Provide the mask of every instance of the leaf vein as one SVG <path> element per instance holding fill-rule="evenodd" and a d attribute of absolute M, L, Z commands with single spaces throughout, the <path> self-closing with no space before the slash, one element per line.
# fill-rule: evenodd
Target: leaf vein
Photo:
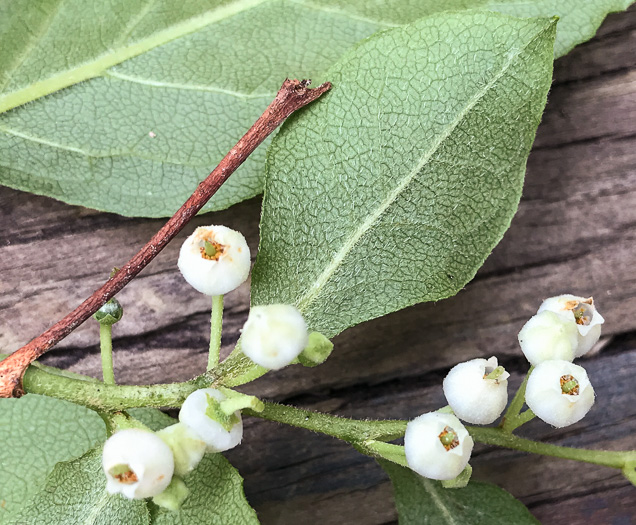
<path fill-rule="evenodd" d="M 104 73 L 103 76 L 123 81 L 154 87 L 171 89 L 188 90 L 202 92 L 209 92 L 229 95 L 241 99 L 247 99 L 272 98 L 275 94 L 274 92 L 254 95 L 248 94 L 211 86 L 175 83 L 171 82 L 158 81 L 115 72 L 111 70 Z"/>
<path fill-rule="evenodd" d="M 423 154 L 419 163 L 411 170 L 403 178 L 379 205 L 367 217 L 346 241 L 323 271 L 309 288 L 296 302 L 298 308 L 302 313 L 315 300 L 323 288 L 364 235 L 382 215 L 396 200 L 424 167 L 445 141 L 461 123 L 467 115 L 487 93 L 503 76 L 516 58 L 541 35 L 537 35 L 509 56 L 499 71 L 478 91 L 468 101 L 466 105 L 438 136 L 428 151 Z"/>
<path fill-rule="evenodd" d="M 61 10 L 62 0 L 58 0 L 56 7 L 50 11 L 43 25 L 33 36 L 27 44 L 22 53 L 19 54 L 14 62 L 8 69 L 3 72 L 4 80 L 0 88 L 0 92 L 4 89 L 11 79 L 11 75 L 17 71 L 31 54 L 37 45 L 47 33 L 51 27 L 54 20 Z"/>

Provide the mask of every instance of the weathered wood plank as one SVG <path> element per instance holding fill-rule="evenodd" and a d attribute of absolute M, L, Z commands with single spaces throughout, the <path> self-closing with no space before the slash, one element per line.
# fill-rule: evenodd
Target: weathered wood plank
<path fill-rule="evenodd" d="M 614 338 L 597 356 L 585 360 L 598 394 L 597 406 L 584 422 L 560 432 L 532 422 L 529 434 L 558 443 L 615 448 L 636 448 L 633 377 L 636 337 L 620 335 L 636 332 L 636 275 L 633 270 L 636 251 L 636 54 L 636 10 L 635 6 L 626 13 L 610 16 L 596 37 L 556 63 L 554 88 L 529 161 L 524 196 L 511 228 L 476 277 L 458 296 L 436 304 L 419 305 L 352 329 L 336 338 L 337 351 L 325 365 L 311 370 L 296 366 L 256 381 L 246 389 L 276 399 L 356 417 L 410 417 L 443 404 L 439 383 L 450 366 L 464 358 L 497 354 L 519 382 L 522 363 L 515 335 L 543 297 L 565 291 L 594 295 L 607 320 L 604 334 Z M 0 187 L 0 348 L 12 352 L 75 306 L 106 279 L 112 267 L 123 264 L 159 227 L 164 221 L 121 218 Z M 246 477 L 246 488 L 264 523 L 388 523 L 395 520 L 389 483 L 375 463 L 333 439 L 258 421 L 248 422 L 245 444 L 229 455 Z M 183 233 L 119 297 L 127 310 L 123 321 L 115 327 L 116 373 L 121 382 L 139 383 L 187 379 L 205 369 L 208 329 L 209 302 L 186 285 L 174 266 Z M 626 522 L 636 514 L 635 490 L 611 470 L 507 452 L 483 450 L 474 458 L 476 477 L 497 482 L 522 499 L 544 523 L 560 523 L 565 514 L 571 524 Z M 99 375 L 97 327 L 88 323 L 49 354 L 45 361 L 85 373 Z M 214 215 L 196 218 L 194 225 L 217 222 L 243 231 L 254 253 L 258 242 L 258 198 Z M 248 312 L 249 287 L 245 287 L 227 297 L 223 348 L 228 353 Z"/>

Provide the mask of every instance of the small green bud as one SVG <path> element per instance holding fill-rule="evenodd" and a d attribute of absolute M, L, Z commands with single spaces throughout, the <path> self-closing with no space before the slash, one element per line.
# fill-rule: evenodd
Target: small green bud
<path fill-rule="evenodd" d="M 183 480 L 176 476 L 174 476 L 166 489 L 159 494 L 153 497 L 152 501 L 157 505 L 171 511 L 175 511 L 179 510 L 182 504 L 188 496 L 190 492 Z"/>
<path fill-rule="evenodd" d="M 467 486 L 470 480 L 472 473 L 472 468 L 470 464 L 467 464 L 463 471 L 455 478 L 450 480 L 442 480 L 441 483 L 444 488 L 451 489 L 463 488 Z"/>
<path fill-rule="evenodd" d="M 314 367 L 324 363 L 331 354 L 334 347 L 333 343 L 327 338 L 319 332 L 311 332 L 308 337 L 308 343 L 307 345 L 297 358 L 299 363 L 307 367 Z"/>
<path fill-rule="evenodd" d="M 114 298 L 112 298 L 99 309 L 92 317 L 101 324 L 112 325 L 121 320 L 123 313 L 123 308 L 119 302 Z"/>

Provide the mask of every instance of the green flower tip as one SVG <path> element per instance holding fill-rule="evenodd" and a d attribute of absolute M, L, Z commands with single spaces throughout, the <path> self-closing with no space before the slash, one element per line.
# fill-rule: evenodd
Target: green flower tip
<path fill-rule="evenodd" d="M 208 394 L 206 394 L 207 398 L 207 405 L 205 413 L 209 418 L 218 423 L 226 430 L 229 432 L 239 421 L 238 417 L 234 413 L 226 414 L 220 402 Z"/>
<path fill-rule="evenodd" d="M 179 510 L 184 501 L 188 496 L 190 491 L 182 480 L 176 476 L 173 476 L 172 480 L 167 488 L 161 493 L 153 497 L 152 501 L 157 505 L 171 511 L 175 511 Z"/>
<path fill-rule="evenodd" d="M 441 483 L 444 488 L 450 489 L 454 489 L 463 488 L 467 486 L 470 480 L 472 473 L 472 468 L 470 464 L 467 464 L 463 471 L 455 478 L 450 480 L 442 480 Z"/>
<path fill-rule="evenodd" d="M 298 362 L 302 365 L 308 367 L 315 367 L 325 362 L 331 354 L 334 346 L 331 341 L 319 332 L 311 332 L 308 337 L 308 344 L 298 357 Z"/>
<path fill-rule="evenodd" d="M 110 325 L 114 324 L 123 318 L 123 308 L 119 302 L 116 299 L 112 298 L 99 309 L 92 317 L 101 324 Z"/>

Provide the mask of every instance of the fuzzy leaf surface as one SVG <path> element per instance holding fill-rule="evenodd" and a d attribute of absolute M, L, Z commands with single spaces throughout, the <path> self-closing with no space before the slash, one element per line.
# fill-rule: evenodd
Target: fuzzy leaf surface
<path fill-rule="evenodd" d="M 123 524 L 130 525 L 150 525 L 150 517 L 145 500 L 129 500 L 118 495 L 110 495 L 105 491 L 106 483 L 101 464 L 101 446 L 90 450 L 79 459 L 58 463 L 46 479 L 44 486 L 10 522 L 22 525 L 48 525 L 53 524 L 100 525 Z"/>
<path fill-rule="evenodd" d="M 389 475 L 392 481 L 400 525 L 486 525 L 508 523 L 518 525 L 535 525 L 540 524 L 523 504 L 506 491 L 493 484 L 471 481 L 466 488 L 458 489 L 446 489 L 437 481 L 424 478 L 407 468 L 385 461 L 380 461 L 381 466 Z"/>
<path fill-rule="evenodd" d="M 78 457 L 105 437 L 105 426 L 101 418 L 93 411 L 64 401 L 33 394 L 29 394 L 19 399 L 0 399 L 0 494 L 0 523 L 11 523 L 10 518 L 27 500 L 44 486 L 46 477 L 57 463 Z"/>
<path fill-rule="evenodd" d="M 384 2 L 320 0 L 186 0 L 176 3 L 165 0 L 126 1 L 122 0 L 0 0 L 0 145 L 0 184 L 49 196 L 71 203 L 127 215 L 153 217 L 171 215 L 263 111 L 286 76 L 311 78 L 324 71 L 357 42 L 379 30 L 411 22 L 444 9 L 453 10 L 468 8 L 494 10 L 517 16 L 560 16 L 555 51 L 557 57 L 593 35 L 607 13 L 624 9 L 632 0 L 462 0 L 436 1 L 391 0 Z M 221 209 L 262 192 L 265 151 L 264 145 L 231 177 L 205 209 Z"/>
<path fill-rule="evenodd" d="M 150 508 L 153 525 L 223 525 L 227 524 L 238 525 L 255 525 L 259 523 L 255 512 L 249 505 L 244 495 L 243 488 L 243 481 L 237 470 L 220 454 L 207 454 L 194 471 L 185 478 L 186 485 L 190 490 L 190 494 L 179 511 L 170 511 L 162 509 L 151 503 Z"/>
<path fill-rule="evenodd" d="M 437 300 L 456 294 L 472 277 L 509 226 L 520 199 L 527 157 L 544 107 L 551 80 L 555 20 L 543 19 L 516 19 L 495 13 L 469 11 L 434 15 L 407 26 L 383 32 L 363 42 L 326 73 L 335 86 L 325 97 L 287 121 L 273 143 L 268 156 L 266 189 L 261 224 L 261 243 L 252 281 L 253 304 L 294 303 L 304 315 L 310 328 L 330 338 L 348 327 L 419 302 Z"/>

